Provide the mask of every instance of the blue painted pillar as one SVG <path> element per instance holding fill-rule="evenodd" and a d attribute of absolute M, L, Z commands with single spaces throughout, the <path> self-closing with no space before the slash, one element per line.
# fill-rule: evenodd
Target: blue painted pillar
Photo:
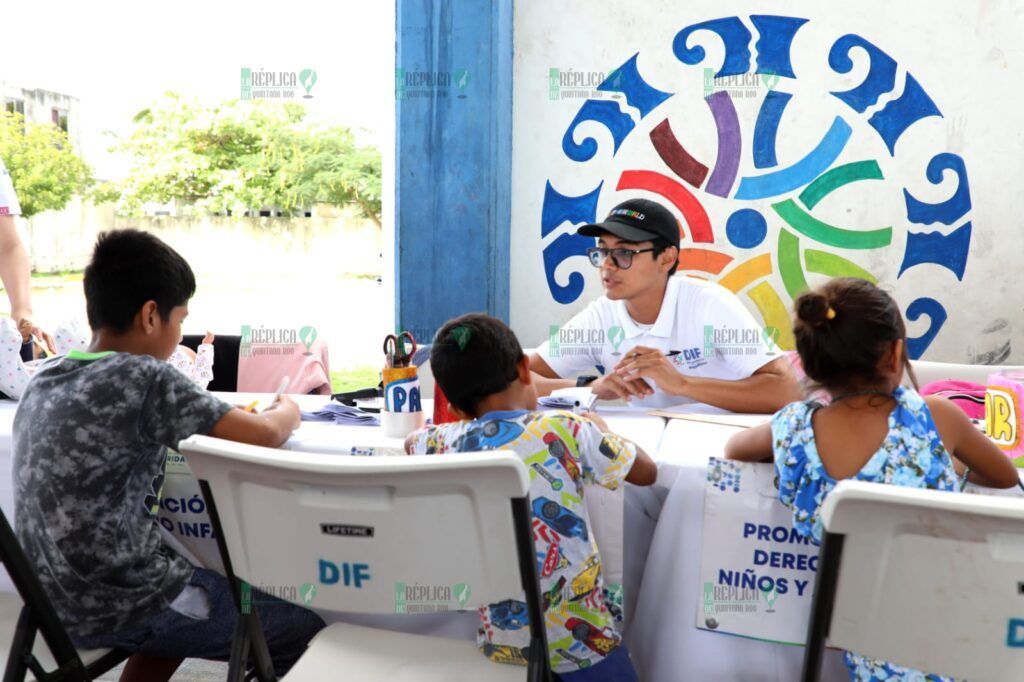
<path fill-rule="evenodd" d="M 423 344 L 449 318 L 468 312 L 486 312 L 508 321 L 511 162 L 512 64 L 512 0 L 396 0 L 396 211 L 395 215 L 396 261 L 396 326 L 413 331 Z"/>

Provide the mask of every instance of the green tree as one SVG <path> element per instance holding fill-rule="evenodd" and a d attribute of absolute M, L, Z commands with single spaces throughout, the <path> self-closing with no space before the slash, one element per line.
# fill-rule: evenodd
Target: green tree
<path fill-rule="evenodd" d="M 26 123 L 21 113 L 0 112 L 0 157 L 8 169 L 17 193 L 23 216 L 29 218 L 44 210 L 62 210 L 74 195 L 83 193 L 92 183 L 91 172 L 87 164 L 73 152 L 65 132 L 51 124 Z"/>
<path fill-rule="evenodd" d="M 315 126 L 305 122 L 305 109 L 301 104 L 263 101 L 231 101 L 209 106 L 168 93 L 157 106 L 141 111 L 134 119 L 135 129 L 119 148 L 133 158 L 133 168 L 122 188 L 122 211 L 138 213 L 144 203 L 179 200 L 200 212 L 240 212 L 276 206 L 287 212 L 303 211 L 315 203 L 339 205 L 355 204 L 363 215 L 380 225 L 381 197 L 381 157 L 375 148 L 358 145 L 352 132 L 348 128 Z"/>

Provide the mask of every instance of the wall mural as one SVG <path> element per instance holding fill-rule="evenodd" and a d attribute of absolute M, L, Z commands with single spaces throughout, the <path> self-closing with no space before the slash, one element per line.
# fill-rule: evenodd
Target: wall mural
<path fill-rule="evenodd" d="M 829 68 L 839 75 L 853 72 L 855 59 L 869 61 L 865 80 L 849 90 L 828 92 L 845 106 L 825 130 L 803 131 L 806 153 L 798 158 L 777 158 L 777 132 L 785 117 L 799 103 L 787 89 L 787 79 L 799 79 L 791 64 L 791 45 L 807 18 L 755 15 L 749 17 L 757 38 L 738 17 L 723 17 L 687 26 L 675 35 L 671 50 L 683 66 L 706 69 L 704 102 L 717 130 L 717 158 L 699 158 L 688 151 L 685 122 L 673 121 L 658 109 L 672 97 L 694 95 L 661 91 L 648 83 L 638 69 L 637 53 L 613 71 L 596 89 L 619 97 L 584 101 L 562 137 L 562 152 L 574 162 L 585 163 L 596 157 L 601 141 L 576 131 L 585 121 L 598 124 L 610 132 L 613 155 L 646 118 L 649 142 L 664 168 L 615 168 L 615 184 L 605 181 L 579 197 L 561 194 L 552 180 L 546 182 L 541 219 L 542 239 L 564 223 L 580 224 L 597 220 L 597 206 L 603 192 L 649 192 L 677 209 L 683 218 L 679 272 L 709 278 L 750 300 L 767 326 L 777 328 L 780 347 L 793 348 L 789 311 L 792 299 L 808 287 L 807 273 L 877 279 L 857 258 L 859 251 L 895 250 L 892 225 L 834 225 L 815 216 L 815 207 L 827 197 L 857 183 L 888 182 L 877 157 L 838 162 L 854 134 L 877 134 L 892 158 L 904 133 L 924 118 L 942 117 L 941 110 L 911 73 L 900 69 L 895 58 L 863 37 L 851 34 L 837 38 L 826 55 Z M 965 163 L 957 153 L 939 148 L 921 172 L 933 186 L 956 177 L 956 190 L 942 203 L 923 202 L 902 185 L 906 221 L 918 227 L 907 231 L 903 253 L 882 253 L 899 264 L 897 278 L 923 264 L 941 265 L 962 281 L 971 244 L 971 199 Z M 555 278 L 556 267 L 568 259 L 582 255 L 593 240 L 563 233 L 543 248 L 543 261 L 549 292 L 559 304 L 576 301 L 584 290 L 584 274 L 574 269 L 563 284 Z M 927 331 L 907 340 L 910 357 L 919 359 L 943 328 L 948 312 L 938 297 L 920 296 L 905 306 L 904 316 L 912 322 L 927 317 Z M 731 93 L 709 87 L 720 79 L 754 75 L 767 87 L 751 130 L 742 126 Z M 702 41 L 716 38 L 725 46 L 722 64 L 709 64 Z M 709 195 L 729 200 L 729 211 L 713 220 L 703 204 Z M 741 159 L 750 159 L 756 174 L 740 175 Z M 724 242 L 732 246 L 733 256 L 720 250 Z M 956 228 L 940 232 L 936 223 Z"/>

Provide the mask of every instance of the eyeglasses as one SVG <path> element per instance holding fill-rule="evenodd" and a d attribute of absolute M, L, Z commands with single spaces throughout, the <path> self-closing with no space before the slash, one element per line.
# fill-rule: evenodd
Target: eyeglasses
<path fill-rule="evenodd" d="M 628 269 L 631 267 L 634 255 L 647 252 L 652 252 L 657 249 L 653 247 L 642 249 L 636 249 L 616 248 L 612 249 L 601 247 L 591 247 L 586 250 L 587 256 L 594 267 L 600 268 L 609 255 L 617 267 L 621 269 Z"/>

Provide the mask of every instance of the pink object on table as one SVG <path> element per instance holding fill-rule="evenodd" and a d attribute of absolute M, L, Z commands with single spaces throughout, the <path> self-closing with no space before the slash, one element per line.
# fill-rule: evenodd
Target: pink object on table
<path fill-rule="evenodd" d="M 986 434 L 1019 467 L 1024 467 L 1024 417 L 1021 410 L 1024 405 L 1024 372 L 1013 370 L 1006 370 L 992 373 L 987 380 L 985 403 Z"/>
<path fill-rule="evenodd" d="M 254 347 L 252 355 L 239 357 L 237 392 L 273 393 L 277 390 L 283 377 L 287 377 L 291 380 L 285 393 L 296 394 L 315 394 L 329 395 L 331 391 L 328 351 L 326 344 L 322 341 L 316 341 L 307 349 L 304 344 L 298 343 L 293 346 L 275 345 L 271 347 Z M 260 353 L 259 351 L 272 349 L 275 353 Z"/>
<path fill-rule="evenodd" d="M 950 379 L 934 381 L 922 386 L 919 392 L 922 396 L 937 395 L 948 399 L 960 408 L 971 419 L 985 419 L 985 399 L 986 387 L 982 385 L 971 382 Z"/>

